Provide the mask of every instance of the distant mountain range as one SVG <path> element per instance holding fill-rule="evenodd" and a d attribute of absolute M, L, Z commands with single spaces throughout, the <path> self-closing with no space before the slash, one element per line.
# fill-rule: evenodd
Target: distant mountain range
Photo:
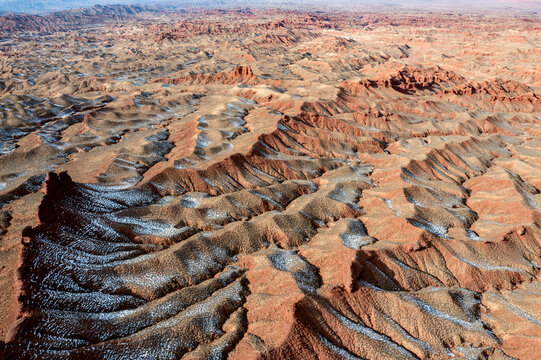
<path fill-rule="evenodd" d="M 278 7 L 291 9 L 308 8 L 358 8 L 374 6 L 392 8 L 396 7 L 425 8 L 458 8 L 462 9 L 479 8 L 496 10 L 508 7 L 518 8 L 524 10 L 535 11 L 539 9 L 540 0 L 478 0 L 474 1 L 466 0 L 441 0 L 437 1 L 429 0 L 263 0 L 145 0 L 14 0 L 0 0 L 0 15 L 7 13 L 18 13 L 41 14 L 97 5 L 134 5 L 159 5 L 165 8 L 177 7 L 179 8 L 200 7 L 226 8 L 231 7 Z"/>
<path fill-rule="evenodd" d="M 134 3 L 134 1 L 126 0 L 106 1 L 108 0 L 90 0 L 86 1 L 76 0 L 56 0 L 52 1 L 26 0 L 0 0 L 0 12 L 32 13 L 39 13 L 57 11 L 100 4 L 109 4 L 114 3 L 121 4 Z"/>
<path fill-rule="evenodd" d="M 162 11 L 162 7 L 143 6 L 133 5 L 95 5 L 90 7 L 64 10 L 41 15 L 37 14 L 19 13 L 14 13 L 0 14 L 0 33 L 10 32 L 27 31 L 51 32 L 77 28 L 75 27 L 91 24 L 103 23 L 109 21 L 127 19 L 142 13 L 154 13 Z"/>

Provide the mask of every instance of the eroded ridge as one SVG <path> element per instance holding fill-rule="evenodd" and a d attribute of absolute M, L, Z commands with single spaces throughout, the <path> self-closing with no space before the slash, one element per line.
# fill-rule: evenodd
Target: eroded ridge
<path fill-rule="evenodd" d="M 373 14 L 316 13 L 249 10 L 171 13 L 178 21 L 149 25 L 142 19 L 79 31 L 88 41 L 63 52 L 48 44 L 28 56 L 29 65 L 4 66 L 0 98 L 2 149 L 0 245 L 8 264 L 0 279 L 6 285 L 9 271 L 17 276 L 4 318 L 13 320 L 2 346 L 7 359 L 446 359 L 535 359 L 541 346 L 541 312 L 537 303 L 541 265 L 541 105 L 534 57 L 540 42 L 537 17 L 523 22 L 507 17 L 448 16 L 438 29 L 432 16 Z M 12 56 L 20 56 L 27 45 L 15 36 Z M 460 20 L 473 39 L 448 25 Z M 55 31 L 46 37 L 53 42 L 68 35 Z M 488 40 L 503 46 L 478 51 Z M 524 60 L 513 68 L 507 67 L 510 57 Z M 483 75 L 487 62 L 498 76 Z M 57 93 L 68 82 L 70 96 Z M 108 68 L 99 59 L 115 59 Z M 463 52 L 448 53 L 459 43 Z"/>

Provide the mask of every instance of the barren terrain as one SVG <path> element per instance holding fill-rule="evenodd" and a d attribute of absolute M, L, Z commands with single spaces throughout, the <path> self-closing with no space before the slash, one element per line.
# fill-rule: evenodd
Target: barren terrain
<path fill-rule="evenodd" d="M 263 9 L 162 11 L 141 7 L 95 8 L 44 15 L 7 15 L 0 18 L 0 358 L 18 359 L 538 359 L 541 347 L 541 21 L 537 13 L 381 12 L 292 11 Z"/>

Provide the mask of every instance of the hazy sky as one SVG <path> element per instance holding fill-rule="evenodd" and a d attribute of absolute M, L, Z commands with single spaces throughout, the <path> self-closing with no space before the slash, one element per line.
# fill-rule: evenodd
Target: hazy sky
<path fill-rule="evenodd" d="M 285 7 L 297 5 L 306 5 L 312 7 L 322 6 L 323 7 L 340 7 L 340 4 L 357 5 L 377 4 L 405 6 L 417 6 L 421 7 L 430 6 L 436 6 L 468 8 L 474 5 L 490 8 L 499 8 L 511 5 L 541 11 L 541 0 L 149 0 L 54 0 L 0 0 L 0 11 L 23 12 L 37 13 L 55 11 L 77 7 L 90 6 L 97 4 L 131 4 L 136 3 L 141 4 L 162 3 L 166 3 L 178 5 L 199 3 L 215 7 L 242 6 L 278 6 Z"/>

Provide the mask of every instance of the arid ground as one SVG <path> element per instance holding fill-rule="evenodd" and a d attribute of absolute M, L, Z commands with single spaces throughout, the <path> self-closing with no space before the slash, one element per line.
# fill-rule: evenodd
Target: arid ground
<path fill-rule="evenodd" d="M 540 359 L 541 346 L 541 17 L 536 12 L 382 11 L 306 11 L 250 9 L 168 11 L 132 6 L 96 7 L 47 15 L 6 15 L 0 18 L 0 358 L 22 359 Z"/>

